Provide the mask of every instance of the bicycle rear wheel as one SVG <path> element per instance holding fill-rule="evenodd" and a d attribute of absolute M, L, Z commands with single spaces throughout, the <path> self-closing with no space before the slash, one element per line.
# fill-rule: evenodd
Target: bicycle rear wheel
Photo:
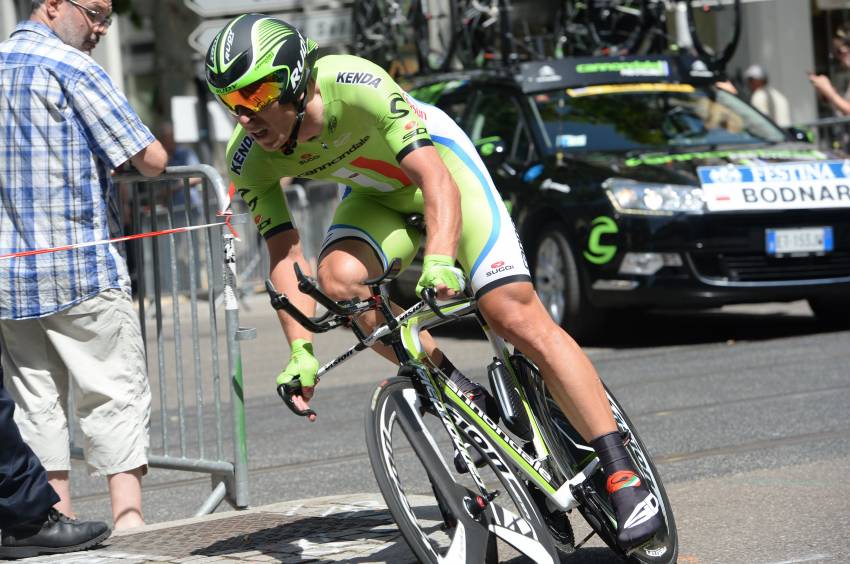
<path fill-rule="evenodd" d="M 375 392 L 366 413 L 366 439 L 370 460 L 379 488 L 403 536 L 418 559 L 423 562 L 491 562 L 516 555 L 516 550 L 539 562 L 557 562 L 557 556 L 545 524 L 526 487 L 512 467 L 484 434 L 468 423 L 465 414 L 447 405 L 465 443 L 469 442 L 486 454 L 487 465 L 479 470 L 489 493 L 499 490 L 501 495 L 487 502 L 483 511 L 479 505 L 481 493 L 468 474 L 459 475 L 447 461 L 452 461 L 453 444 L 441 420 L 429 405 L 424 405 L 409 378 L 393 378 L 383 383 Z"/>
<path fill-rule="evenodd" d="M 413 48 L 414 25 L 416 21 L 419 0 L 356 0 L 352 10 L 354 33 L 354 53 L 374 62 L 394 75 L 410 75 L 417 73 L 419 65 Z"/>
<path fill-rule="evenodd" d="M 589 13 L 589 29 L 599 52 L 624 55 L 633 53 L 646 32 L 646 0 L 587 0 Z"/>
<path fill-rule="evenodd" d="M 420 69 L 426 71 L 439 71 L 446 70 L 448 66 L 456 45 L 457 15 L 456 0 L 418 0 L 412 4 L 410 19 L 412 23 L 414 40 L 419 62 Z"/>
<path fill-rule="evenodd" d="M 715 50 L 709 50 L 700 37 L 695 16 L 696 10 L 709 14 L 712 10 L 720 11 L 729 7 L 719 3 L 716 7 L 706 6 L 698 8 L 694 6 L 693 0 L 687 0 L 688 27 L 693 45 L 700 59 L 713 71 L 723 73 L 726 65 L 734 54 L 741 36 L 741 0 L 733 0 L 733 11 L 734 23 L 732 27 L 732 36 L 722 49 L 719 44 Z"/>
<path fill-rule="evenodd" d="M 626 450 L 644 482 L 659 501 L 665 523 L 648 542 L 626 555 L 616 542 L 616 520 L 614 510 L 607 493 L 604 474 L 598 469 L 575 493 L 580 512 L 591 527 L 608 546 L 635 564 L 675 564 L 678 553 L 678 538 L 673 513 L 665 490 L 648 450 L 620 404 L 606 387 L 606 393 L 619 431 L 627 438 Z M 583 439 L 569 422 L 546 388 L 536 366 L 522 355 L 514 355 L 512 359 L 519 370 L 523 384 L 536 413 L 540 416 L 541 429 L 552 452 L 554 462 L 565 477 L 571 478 L 595 458 L 595 452 Z"/>
<path fill-rule="evenodd" d="M 388 23 L 387 8 L 384 0 L 357 0 L 352 8 L 352 17 L 354 33 L 354 54 L 367 58 L 386 69 L 397 57 L 395 40 L 392 36 L 392 31 Z"/>

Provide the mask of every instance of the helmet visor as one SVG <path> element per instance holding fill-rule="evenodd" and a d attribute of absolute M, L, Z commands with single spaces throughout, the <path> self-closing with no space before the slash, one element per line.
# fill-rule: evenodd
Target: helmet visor
<path fill-rule="evenodd" d="M 237 109 L 240 106 L 252 112 L 259 112 L 273 102 L 280 99 L 283 89 L 283 85 L 275 79 L 256 82 L 237 90 L 224 94 L 219 95 L 219 98 L 230 111 L 236 115 Z"/>

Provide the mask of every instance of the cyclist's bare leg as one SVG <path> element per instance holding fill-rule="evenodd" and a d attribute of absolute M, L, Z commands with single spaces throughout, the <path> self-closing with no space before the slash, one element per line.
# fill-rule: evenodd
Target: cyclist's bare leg
<path fill-rule="evenodd" d="M 321 289 L 336 301 L 357 297 L 364 298 L 369 296 L 369 288 L 362 285 L 363 281 L 379 275 L 383 272 L 383 268 L 371 247 L 362 241 L 348 239 L 332 244 L 320 257 L 318 267 L 318 279 Z M 421 332 L 420 338 L 425 350 L 434 362 L 438 364 L 443 360 L 443 354 L 436 346 L 434 339 L 426 332 Z M 359 318 L 359 324 L 367 333 L 377 326 L 379 313 L 369 312 Z M 391 348 L 378 342 L 371 348 L 394 363 L 398 362 Z M 394 304 L 393 309 L 397 314 L 403 310 Z"/>
<path fill-rule="evenodd" d="M 530 282 L 510 283 L 489 291 L 479 299 L 478 306 L 493 331 L 514 345 L 537 365 L 550 391 L 571 422 L 587 441 L 617 430 L 605 392 L 597 373 L 589 359 L 576 342 L 552 320 L 541 303 Z"/>
<path fill-rule="evenodd" d="M 641 543 L 651 536 L 662 524 L 658 502 L 639 478 L 616 426 L 603 386 L 590 360 L 570 336 L 552 321 L 529 282 L 509 284 L 496 288 L 482 296 L 478 302 L 479 308 L 493 330 L 513 344 L 537 364 L 548 388 L 573 425 L 596 451 L 606 477 L 606 488 L 614 506 L 618 524 L 617 537 L 622 547 L 629 548 Z"/>

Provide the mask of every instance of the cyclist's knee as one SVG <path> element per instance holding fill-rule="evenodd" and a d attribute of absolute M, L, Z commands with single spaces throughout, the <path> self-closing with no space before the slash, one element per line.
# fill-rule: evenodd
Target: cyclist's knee
<path fill-rule="evenodd" d="M 479 305 L 490 326 L 496 333 L 522 349 L 529 347 L 536 349 L 544 349 L 550 339 L 555 337 L 558 329 L 540 303 L 530 286 L 526 288 L 516 285 L 510 285 L 495 289 L 481 298 Z"/>
<path fill-rule="evenodd" d="M 320 287 L 330 297 L 335 300 L 343 300 L 352 298 L 362 292 L 362 287 L 359 282 L 365 278 L 365 267 L 353 260 L 324 260 L 319 263 L 317 274 Z"/>
<path fill-rule="evenodd" d="M 368 291 L 361 283 L 382 271 L 381 265 L 369 247 L 361 241 L 349 240 L 344 240 L 337 242 L 325 250 L 319 260 L 318 271 L 318 279 L 321 289 L 335 300 L 349 299 L 356 296 L 362 297 L 368 295 Z"/>

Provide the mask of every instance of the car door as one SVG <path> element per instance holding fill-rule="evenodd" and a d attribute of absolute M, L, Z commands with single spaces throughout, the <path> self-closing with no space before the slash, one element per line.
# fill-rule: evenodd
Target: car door
<path fill-rule="evenodd" d="M 513 216 L 527 197 L 527 184 L 522 183 L 522 175 L 530 164 L 537 161 L 537 153 L 518 99 L 510 89 L 487 87 L 476 90 L 472 103 L 461 125 L 478 148 L 499 191 Z M 488 154 L 489 149 L 495 146 L 500 141 L 504 148 L 503 155 Z"/>

